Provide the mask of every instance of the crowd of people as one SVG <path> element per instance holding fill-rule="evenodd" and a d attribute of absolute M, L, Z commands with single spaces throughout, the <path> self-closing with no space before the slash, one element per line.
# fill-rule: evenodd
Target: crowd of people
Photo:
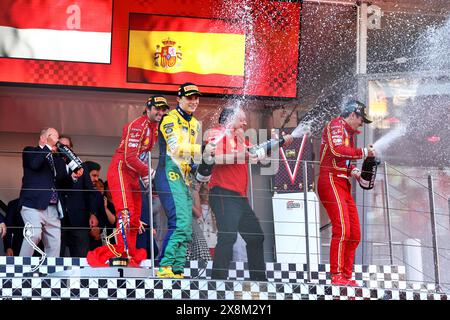
<path fill-rule="evenodd" d="M 138 267 L 153 248 L 159 267 L 155 276 L 162 278 L 183 278 L 186 259 L 213 260 L 212 279 L 227 279 L 234 246 L 239 233 L 245 241 L 250 279 L 257 281 L 267 281 L 263 248 L 264 234 L 258 218 L 249 204 L 247 193 L 249 179 L 247 165 L 260 161 L 267 156 L 264 152 L 248 152 L 251 145 L 243 133 L 247 123 L 246 112 L 238 108 L 223 108 L 217 126 L 209 131 L 203 144 L 199 143 L 200 126 L 194 114 L 199 106 L 201 93 L 195 83 L 185 83 L 179 87 L 177 94 L 177 106 L 171 110 L 165 96 L 155 95 L 147 100 L 143 115 L 124 125 L 120 142 L 112 158 L 105 182 L 100 179 L 101 165 L 92 161 L 85 161 L 80 169 L 73 170 L 58 152 L 56 142 L 74 149 L 71 137 L 59 133 L 54 127 L 41 129 L 37 146 L 24 148 L 22 156 L 24 172 L 20 197 L 9 203 L 6 222 L 0 214 L 0 236 L 6 237 L 5 248 L 7 255 L 32 256 L 35 250 L 27 241 L 23 241 L 22 229 L 25 224 L 32 226 L 31 241 L 49 256 L 86 257 L 90 266 L 103 267 L 125 262 L 129 267 Z M 351 279 L 354 256 L 360 237 L 358 214 L 351 192 L 351 178 L 360 179 L 360 173 L 350 160 L 376 156 L 372 144 L 365 148 L 355 148 L 355 136 L 363 123 L 370 123 L 363 104 L 355 101 L 347 104 L 341 115 L 328 123 L 323 132 L 318 187 L 318 194 L 332 222 L 332 234 L 330 256 L 332 283 L 342 285 L 358 285 Z M 165 211 L 167 226 L 157 226 L 167 230 L 161 245 L 149 244 L 147 232 L 156 232 L 155 225 L 149 226 L 149 187 L 153 184 L 152 200 L 154 211 Z M 212 256 L 197 220 L 202 218 L 203 206 L 206 202 L 213 211 L 217 228 L 217 243 Z M 198 182 L 193 178 L 199 159 L 206 156 L 212 157 L 215 162 L 209 182 Z M 158 142 L 160 154 L 156 171 L 148 166 L 148 153 Z M 292 135 L 284 135 L 285 144 L 289 145 L 293 140 Z"/>

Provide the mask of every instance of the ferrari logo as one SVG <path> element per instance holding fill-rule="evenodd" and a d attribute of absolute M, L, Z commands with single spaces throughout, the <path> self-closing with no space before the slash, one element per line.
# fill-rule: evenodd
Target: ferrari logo
<path fill-rule="evenodd" d="M 181 62 L 182 58 L 181 46 L 175 47 L 176 43 L 177 42 L 168 38 L 162 41 L 162 46 L 158 45 L 156 46 L 156 50 L 154 56 L 154 66 L 160 66 L 167 69 L 173 67 Z"/>

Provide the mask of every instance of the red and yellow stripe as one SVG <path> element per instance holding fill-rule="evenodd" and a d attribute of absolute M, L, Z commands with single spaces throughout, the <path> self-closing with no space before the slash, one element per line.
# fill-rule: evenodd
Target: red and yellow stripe
<path fill-rule="evenodd" d="M 245 63 L 245 35 L 243 29 L 223 20 L 160 16 L 137 14 L 131 14 L 130 21 L 128 71 L 128 81 L 135 82 L 168 83 L 180 83 L 193 80 L 197 84 L 201 85 L 231 87 L 243 87 Z M 163 42 L 168 39 L 175 43 L 168 45 L 181 54 L 175 58 L 177 63 L 170 67 L 164 64 L 161 57 L 155 58 L 155 53 L 162 52 L 162 48 L 166 46 Z"/>
<path fill-rule="evenodd" d="M 345 157 L 344 155 L 339 153 L 335 150 L 334 145 L 331 134 L 331 123 L 328 123 L 327 127 L 327 131 L 328 143 L 330 145 L 330 149 L 331 153 L 337 157 Z"/>
<path fill-rule="evenodd" d="M 320 161 L 320 164 L 322 164 L 322 162 L 326 154 L 327 148 L 328 150 L 328 146 L 326 143 L 323 149 Z"/>
<path fill-rule="evenodd" d="M 330 184 L 331 184 L 336 199 L 336 203 L 338 204 L 339 211 L 339 215 L 341 227 L 341 238 L 339 239 L 338 252 L 337 273 L 339 273 L 343 272 L 343 261 L 342 261 L 344 257 L 343 250 L 346 228 L 345 230 L 345 225 L 344 214 L 341 201 L 334 182 L 333 175 L 332 173 L 329 173 Z"/>
<path fill-rule="evenodd" d="M 128 207 L 126 193 L 125 185 L 123 175 L 123 168 L 122 170 L 123 165 L 123 161 L 121 160 L 120 159 L 118 166 L 118 170 L 120 186 L 122 197 L 122 198 L 124 209 L 127 209 Z"/>

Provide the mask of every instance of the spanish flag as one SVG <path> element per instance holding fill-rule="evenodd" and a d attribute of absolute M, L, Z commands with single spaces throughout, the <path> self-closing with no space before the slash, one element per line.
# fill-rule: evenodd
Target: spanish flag
<path fill-rule="evenodd" d="M 224 20 L 180 17 L 164 16 L 141 14 L 130 14 L 128 65 L 128 82 L 175 84 L 187 82 L 194 82 L 199 85 L 242 88 L 244 81 L 245 55 L 245 33 L 243 27 Z"/>

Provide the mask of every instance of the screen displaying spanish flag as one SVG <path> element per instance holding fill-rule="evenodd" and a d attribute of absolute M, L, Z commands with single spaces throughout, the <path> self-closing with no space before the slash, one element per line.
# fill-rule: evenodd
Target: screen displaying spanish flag
<path fill-rule="evenodd" d="M 129 43 L 127 80 L 131 82 L 173 84 L 178 84 L 186 82 L 193 82 L 199 85 L 238 88 L 242 88 L 244 83 L 245 57 L 245 31 L 243 27 L 226 20 L 179 17 L 131 13 L 130 18 Z"/>

